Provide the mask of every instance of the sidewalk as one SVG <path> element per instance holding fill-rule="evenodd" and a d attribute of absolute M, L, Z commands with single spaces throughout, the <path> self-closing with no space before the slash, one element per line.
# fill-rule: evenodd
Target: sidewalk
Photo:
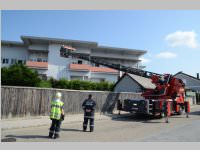
<path fill-rule="evenodd" d="M 1 129 L 4 130 L 20 128 L 31 127 L 36 127 L 46 125 L 50 125 L 51 121 L 49 118 L 49 116 L 37 116 L 35 117 L 20 118 L 6 119 L 2 119 L 1 122 Z M 74 114 L 70 115 L 65 115 L 65 121 L 64 119 L 63 124 L 75 123 L 76 122 L 82 122 L 83 120 L 83 114 Z M 115 114 L 110 115 L 106 115 L 98 113 L 95 113 L 95 120 L 105 120 L 112 119 L 118 117 L 123 117 L 116 114 L 118 113 L 117 111 L 113 113 Z M 126 116 L 131 114 L 128 113 L 122 113 L 127 115 L 125 115 Z M 124 114 L 123 116 L 124 118 Z"/>
<path fill-rule="evenodd" d="M 5 119 L 1 119 L 1 129 L 4 130 L 20 128 L 33 127 L 43 126 L 46 125 L 50 125 L 51 121 L 49 118 L 49 116 L 38 116 L 34 117 L 21 118 Z M 106 120 L 111 119 L 109 120 L 116 118 L 126 117 L 132 115 L 132 114 L 126 112 L 122 112 L 120 113 L 124 115 L 117 115 L 118 111 L 115 111 L 114 114 L 106 115 L 98 113 L 95 113 L 95 120 Z M 75 114 L 71 115 L 65 115 L 65 119 L 63 122 L 64 124 L 68 124 L 78 122 L 82 122 L 83 120 L 83 114 Z M 200 105 L 194 105 L 192 106 L 191 107 L 191 111 L 200 111 Z"/>

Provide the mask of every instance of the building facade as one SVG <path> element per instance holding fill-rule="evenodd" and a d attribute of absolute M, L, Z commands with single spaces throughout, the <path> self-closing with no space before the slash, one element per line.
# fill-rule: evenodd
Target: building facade
<path fill-rule="evenodd" d="M 72 47 L 76 49 L 76 53 L 87 55 L 100 59 L 103 61 L 120 64 L 132 67 L 139 68 L 141 67 L 139 58 L 147 52 L 143 50 L 138 50 L 122 48 L 116 48 L 112 47 L 100 46 L 95 42 L 72 40 L 61 39 L 42 37 L 25 36 L 21 36 L 22 42 L 10 41 L 1 41 L 1 49 L 2 47 L 1 56 L 1 67 L 7 67 L 17 62 L 20 63 L 24 63 L 28 67 L 38 71 L 39 74 L 44 78 L 48 78 L 52 77 L 55 79 L 59 79 L 64 78 L 70 80 L 76 79 L 83 80 L 88 80 L 98 82 L 103 81 L 116 82 L 119 76 L 119 71 L 94 64 L 90 62 L 72 57 L 64 58 L 60 56 L 60 46 L 65 45 Z"/>
<path fill-rule="evenodd" d="M 179 72 L 174 75 L 175 77 L 180 79 L 185 83 L 186 89 L 190 89 L 196 92 L 200 93 L 200 80 L 198 74 L 197 77 L 194 77 L 185 73 L 181 72 Z"/>
<path fill-rule="evenodd" d="M 199 74 L 198 72 L 197 77 L 194 77 L 185 73 L 181 72 L 179 72 L 174 75 L 177 78 L 181 79 L 185 84 L 186 92 L 186 96 L 189 102 L 195 104 L 200 104 L 200 83 Z"/>

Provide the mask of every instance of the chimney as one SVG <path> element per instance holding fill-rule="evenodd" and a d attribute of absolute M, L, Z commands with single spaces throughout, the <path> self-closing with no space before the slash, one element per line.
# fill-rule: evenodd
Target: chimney
<path fill-rule="evenodd" d="M 197 73 L 197 79 L 199 79 L 199 73 Z"/>

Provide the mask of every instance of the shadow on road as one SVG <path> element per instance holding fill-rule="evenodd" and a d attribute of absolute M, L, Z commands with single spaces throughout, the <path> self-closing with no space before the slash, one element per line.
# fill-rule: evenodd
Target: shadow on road
<path fill-rule="evenodd" d="M 188 114 L 191 115 L 189 114 L 193 115 L 200 115 L 200 111 L 195 111 L 190 113 Z"/>
<path fill-rule="evenodd" d="M 16 138 L 3 138 L 5 139 L 1 139 L 1 142 L 16 142 Z"/>
<path fill-rule="evenodd" d="M 42 139 L 46 138 L 50 138 L 48 136 L 36 135 L 7 135 L 4 137 L 13 138 L 22 138 L 27 139 L 31 138 L 29 139 L 36 138 L 44 138 Z"/>
<path fill-rule="evenodd" d="M 65 129 L 61 128 L 61 131 L 66 131 L 79 132 L 84 132 L 82 130 L 78 129 Z"/>
<path fill-rule="evenodd" d="M 117 116 L 113 117 L 112 118 L 113 121 L 119 121 L 134 122 L 149 123 L 163 123 L 163 120 L 161 118 L 157 117 L 155 117 L 147 115 L 138 115 L 134 114 L 130 115 L 126 116 L 128 115 L 125 115 L 121 114 L 123 115 L 118 115 L 118 118 Z"/>
<path fill-rule="evenodd" d="M 119 121 L 134 122 L 149 123 L 162 123 L 166 121 L 162 120 L 165 118 L 160 118 L 158 115 L 157 117 L 149 115 L 144 115 L 136 114 L 132 113 L 134 114 L 120 114 L 122 115 L 116 114 L 106 114 L 106 116 L 111 117 L 113 121 Z M 186 118 L 186 114 L 178 115 L 175 114 L 169 117 L 171 118 L 168 119 L 173 118 L 180 118 L 184 119 Z M 189 117 L 193 115 L 200 115 L 200 111 L 194 111 L 189 113 Z"/>
<path fill-rule="evenodd" d="M 175 116 L 170 116 L 170 118 L 181 118 L 185 119 L 186 117 L 186 115 L 181 115 L 179 116 L 175 115 L 177 116 L 173 115 Z M 190 116 L 190 115 L 189 114 L 189 116 Z"/>

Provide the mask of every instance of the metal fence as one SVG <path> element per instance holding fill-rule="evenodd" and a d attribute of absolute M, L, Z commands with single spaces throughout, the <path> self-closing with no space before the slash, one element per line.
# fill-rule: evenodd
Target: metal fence
<path fill-rule="evenodd" d="M 62 100 L 64 103 L 64 108 L 66 113 L 71 114 L 75 114 L 82 113 L 82 107 L 81 109 L 82 102 L 88 97 L 88 93 L 93 95 L 93 99 L 95 100 L 97 104 L 96 108 L 96 112 L 104 113 L 108 112 L 108 113 L 112 112 L 115 108 L 115 107 L 117 100 L 122 99 L 130 98 L 135 99 L 142 99 L 141 95 L 138 93 L 122 93 L 99 91 L 92 91 L 70 90 L 61 89 L 45 88 L 22 87 L 20 87 L 6 86 L 2 86 L 1 89 L 1 118 L 15 117 L 34 116 L 45 115 L 49 115 L 50 107 L 50 103 L 51 101 L 54 97 L 56 92 L 58 91 L 62 93 Z"/>

